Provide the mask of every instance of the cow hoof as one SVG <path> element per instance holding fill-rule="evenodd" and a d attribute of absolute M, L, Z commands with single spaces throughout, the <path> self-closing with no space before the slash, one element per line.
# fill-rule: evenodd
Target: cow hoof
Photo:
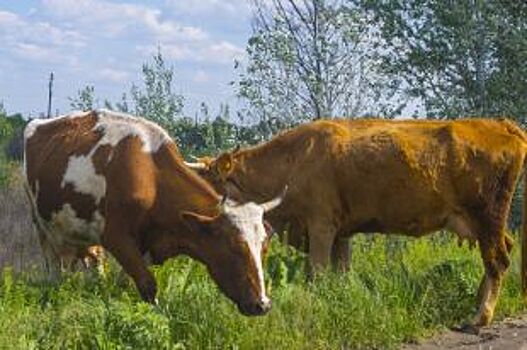
<path fill-rule="evenodd" d="M 156 296 L 157 292 L 157 288 L 155 283 L 150 283 L 145 286 L 139 289 L 142 300 L 146 302 L 154 305 L 157 304 L 157 300 Z"/>
<path fill-rule="evenodd" d="M 456 326 L 451 328 L 451 330 L 458 332 L 464 333 L 466 334 L 479 335 L 480 331 L 480 327 L 470 324 L 463 324 L 460 326 Z"/>

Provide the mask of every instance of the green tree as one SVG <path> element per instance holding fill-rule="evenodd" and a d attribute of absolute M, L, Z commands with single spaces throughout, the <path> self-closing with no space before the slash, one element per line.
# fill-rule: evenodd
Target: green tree
<path fill-rule="evenodd" d="M 132 110 L 135 114 L 151 120 L 155 122 L 170 132 L 173 133 L 175 119 L 182 116 L 183 102 L 183 97 L 173 92 L 173 86 L 174 70 L 172 66 L 167 66 L 160 50 L 153 57 L 153 62 L 143 64 L 142 68 L 143 82 L 144 86 L 142 88 L 134 84 L 131 89 L 131 95 L 133 106 Z"/>
<path fill-rule="evenodd" d="M 255 0 L 253 4 L 254 18 L 253 33 L 247 44 L 248 63 L 244 66 L 235 64 L 240 73 L 236 86 L 239 94 L 248 104 L 247 113 L 256 117 L 256 121 L 266 121 L 272 133 L 276 127 L 295 124 L 301 121 L 336 116 L 356 116 L 381 112 L 390 95 L 387 91 L 390 85 L 378 74 L 376 56 L 380 38 L 376 33 L 375 26 L 360 7 L 337 0 L 312 0 L 300 2 L 289 0 Z"/>
<path fill-rule="evenodd" d="M 469 115 L 486 116 L 506 114 L 523 121 L 527 111 L 527 69 L 524 62 L 527 58 L 527 4 L 523 2 L 507 2 L 480 0 L 454 1 L 419 0 L 351 0 L 359 3 L 372 14 L 379 24 L 387 45 L 384 54 L 384 67 L 387 73 L 394 77 L 401 77 L 404 81 L 402 92 L 422 102 L 428 116 L 438 118 L 452 118 Z"/>
<path fill-rule="evenodd" d="M 77 91 L 77 95 L 74 97 L 67 97 L 70 103 L 70 107 L 74 110 L 84 111 L 93 110 L 98 105 L 98 101 L 95 97 L 95 89 L 93 85 L 86 85 L 85 87 Z"/>
<path fill-rule="evenodd" d="M 19 114 L 8 115 L 2 103 L 0 103 L 0 164 L 6 160 L 21 160 L 23 156 L 23 131 L 27 121 Z"/>
<path fill-rule="evenodd" d="M 110 101 L 105 99 L 104 104 L 104 105 L 106 109 L 118 111 L 124 113 L 130 113 L 131 109 L 129 102 L 128 95 L 124 92 L 121 96 L 121 100 L 115 103 L 110 102 Z"/>
<path fill-rule="evenodd" d="M 3 103 L 0 102 L 0 139 L 3 139 L 11 135 L 13 131 L 12 125 L 11 124 L 7 118 L 7 114 L 4 107 Z"/>

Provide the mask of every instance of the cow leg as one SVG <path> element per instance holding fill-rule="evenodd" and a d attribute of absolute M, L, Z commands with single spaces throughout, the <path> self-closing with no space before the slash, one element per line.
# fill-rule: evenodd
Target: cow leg
<path fill-rule="evenodd" d="M 327 268 L 330 264 L 333 245 L 334 241 L 335 241 L 336 231 L 332 226 L 321 222 L 319 223 L 314 223 L 308 226 L 309 244 L 309 259 L 311 271 L 311 277 L 315 274 Z"/>
<path fill-rule="evenodd" d="M 350 263 L 350 259 L 349 238 L 336 237 L 333 244 L 331 257 L 333 269 L 339 272 L 345 272 L 349 271 Z"/>
<path fill-rule="evenodd" d="M 479 291 L 480 303 L 479 310 L 473 321 L 473 325 L 477 327 L 487 326 L 492 320 L 494 313 L 504 275 L 510 264 L 509 251 L 510 245 L 506 235 L 501 230 L 500 234 L 495 236 L 496 240 L 489 239 L 489 235 L 479 240 L 481 254 L 485 269 L 485 273 L 482 280 Z"/>
<path fill-rule="evenodd" d="M 79 258 L 85 270 L 89 270 L 96 269 L 98 275 L 103 277 L 106 273 L 106 265 L 107 263 L 105 253 L 103 249 L 100 245 L 94 245 L 87 248 Z"/>
<path fill-rule="evenodd" d="M 486 291 L 486 287 L 490 282 L 487 281 L 486 274 L 485 274 L 482 279 L 479 286 L 477 295 L 476 300 L 479 302 L 481 302 L 483 298 Z M 510 255 L 512 251 L 514 240 L 508 233 L 505 233 L 504 236 L 505 244 L 507 251 L 507 256 L 511 256 Z"/>
<path fill-rule="evenodd" d="M 134 237 L 133 230 L 130 229 L 131 226 L 126 224 L 126 220 L 113 220 L 107 222 L 102 238 L 102 246 L 111 253 L 121 265 L 124 270 L 134 281 L 142 299 L 147 302 L 154 303 L 156 298 L 157 288 L 155 280 L 152 274 L 148 269 L 143 259 Z"/>

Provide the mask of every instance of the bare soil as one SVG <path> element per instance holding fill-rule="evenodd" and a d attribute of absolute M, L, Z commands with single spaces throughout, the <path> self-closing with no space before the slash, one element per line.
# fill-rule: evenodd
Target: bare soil
<path fill-rule="evenodd" d="M 496 322 L 492 326 L 481 329 L 478 335 L 464 333 L 450 330 L 423 341 L 416 344 L 407 344 L 402 347 L 403 350 L 435 350 L 444 349 L 485 350 L 527 350 L 527 314 L 513 318 L 507 318 L 500 322 Z"/>

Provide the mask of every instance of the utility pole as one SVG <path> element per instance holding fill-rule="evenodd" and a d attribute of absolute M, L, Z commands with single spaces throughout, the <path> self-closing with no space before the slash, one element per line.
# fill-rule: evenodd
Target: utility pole
<path fill-rule="evenodd" d="M 48 88 L 48 105 L 47 118 L 51 118 L 52 99 L 52 94 L 54 75 L 52 71 L 50 74 L 50 76 Z"/>

